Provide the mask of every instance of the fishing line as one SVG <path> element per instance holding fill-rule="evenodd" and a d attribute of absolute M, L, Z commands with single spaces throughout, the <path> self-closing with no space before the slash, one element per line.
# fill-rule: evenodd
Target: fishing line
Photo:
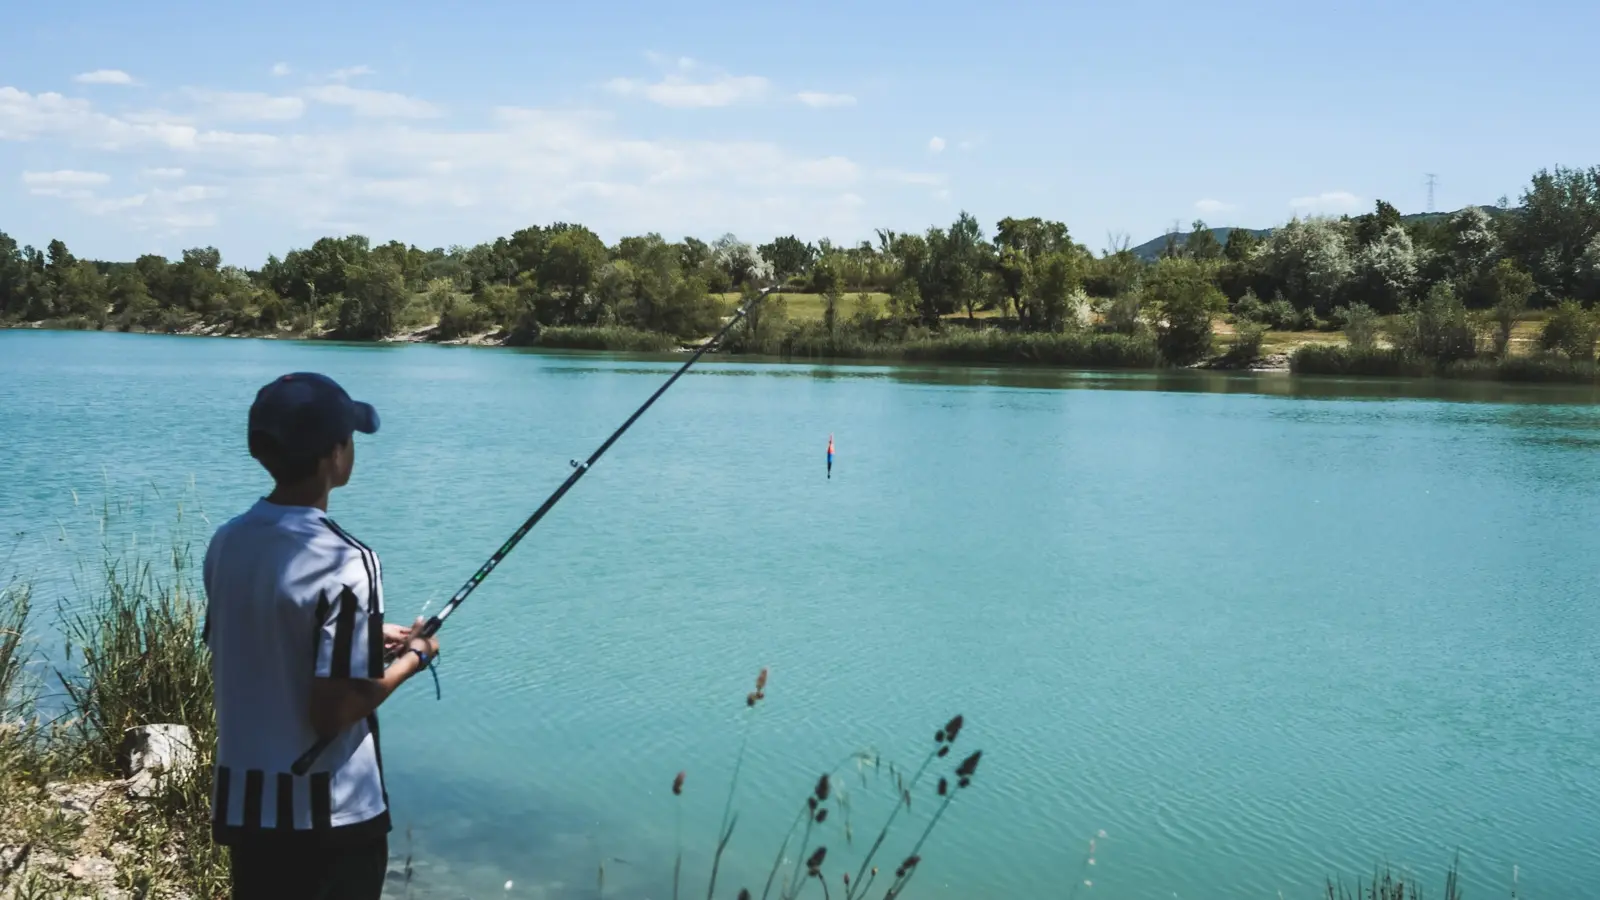
<path fill-rule="evenodd" d="M 527 534 L 654 402 L 709 349 L 720 342 L 733 327 L 774 289 L 770 287 L 763 289 L 735 312 L 716 334 L 703 345 L 584 461 L 571 460 L 573 471 L 516 531 L 456 592 L 439 612 L 425 621 L 419 636 L 431 637 L 479 585 Z M 332 743 L 333 737 L 319 740 L 296 760 L 290 769 L 296 777 L 306 774 L 319 756 Z M 392 663 L 396 655 L 385 650 L 385 664 Z"/>

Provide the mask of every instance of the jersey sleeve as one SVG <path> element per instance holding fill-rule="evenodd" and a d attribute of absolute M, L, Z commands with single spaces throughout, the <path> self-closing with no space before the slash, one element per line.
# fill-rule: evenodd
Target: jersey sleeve
<path fill-rule="evenodd" d="M 319 624 L 315 669 L 316 677 L 337 679 L 360 678 L 380 678 L 383 674 L 383 618 L 380 600 L 379 574 L 374 561 L 369 562 L 363 552 L 340 572 L 340 577 L 326 588 L 319 599 L 317 613 Z"/>

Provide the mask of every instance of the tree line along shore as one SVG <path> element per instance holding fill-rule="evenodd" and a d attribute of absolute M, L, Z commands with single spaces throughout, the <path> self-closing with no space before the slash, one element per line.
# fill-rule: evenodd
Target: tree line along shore
<path fill-rule="evenodd" d="M 1381 199 L 1365 215 L 1295 219 L 1273 229 L 1209 228 L 1202 222 L 1135 249 L 1124 240 L 1097 253 L 1073 239 L 1065 223 L 1038 218 L 1002 218 L 990 234 L 970 213 L 919 234 L 884 230 L 852 247 L 785 236 L 755 247 L 729 234 L 710 243 L 691 237 L 673 243 L 654 233 L 606 242 L 581 224 L 534 226 L 477 246 L 424 249 L 395 241 L 376 246 L 363 235 L 325 237 L 252 270 L 225 264 L 215 247 L 187 249 L 177 261 L 147 254 L 130 263 L 82 260 L 58 239 L 41 251 L 0 232 L 0 324 L 53 328 L 378 340 L 458 341 L 599 350 L 663 351 L 704 339 L 737 304 L 766 284 L 779 287 L 730 337 L 725 352 L 794 358 L 1029 363 L 1091 368 L 1284 367 L 1306 374 L 1444 376 L 1567 381 L 1594 380 L 1600 292 L 1600 167 L 1535 172 L 1517 202 L 1407 217 Z"/>

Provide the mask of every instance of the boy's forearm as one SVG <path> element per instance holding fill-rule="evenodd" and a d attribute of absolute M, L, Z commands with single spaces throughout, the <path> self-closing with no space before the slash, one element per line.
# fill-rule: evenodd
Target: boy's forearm
<path fill-rule="evenodd" d="M 420 670 L 421 662 L 414 653 L 405 653 L 388 666 L 381 678 L 338 680 L 318 679 L 314 682 L 311 700 L 311 721 L 320 738 L 331 737 L 350 725 L 371 715 L 402 684 Z"/>

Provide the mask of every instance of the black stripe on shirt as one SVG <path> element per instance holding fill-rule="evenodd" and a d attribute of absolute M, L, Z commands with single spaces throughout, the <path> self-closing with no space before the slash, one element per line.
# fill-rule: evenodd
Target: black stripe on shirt
<path fill-rule="evenodd" d="M 351 660 L 358 600 L 350 588 L 345 586 L 339 597 L 329 675 L 333 678 L 351 678 Z"/>
<path fill-rule="evenodd" d="M 310 792 L 313 830 L 324 831 L 332 828 L 331 772 L 318 772 L 310 775 Z"/>
<path fill-rule="evenodd" d="M 294 777 L 289 773 L 278 773 L 276 777 L 277 787 L 276 820 L 276 828 L 280 830 L 291 831 L 295 828 L 294 811 Z"/>
<path fill-rule="evenodd" d="M 381 678 L 384 673 L 383 659 L 384 655 L 383 622 L 380 598 L 381 593 L 379 564 L 375 552 L 344 530 L 329 518 L 323 518 L 323 523 L 337 536 L 358 551 L 367 577 L 367 669 L 366 678 Z"/>
<path fill-rule="evenodd" d="M 324 590 L 319 595 L 314 626 L 312 630 L 312 651 L 313 671 L 320 667 L 320 653 L 323 630 L 332 609 Z"/>
<path fill-rule="evenodd" d="M 251 769 L 246 772 L 243 802 L 243 812 L 242 827 L 248 831 L 258 830 L 261 826 L 264 785 L 264 774 L 262 770 Z"/>
<path fill-rule="evenodd" d="M 214 820 L 217 825 L 225 827 L 228 823 L 228 819 L 230 803 L 231 771 L 228 766 L 219 766 L 216 771 L 215 778 Z"/>

